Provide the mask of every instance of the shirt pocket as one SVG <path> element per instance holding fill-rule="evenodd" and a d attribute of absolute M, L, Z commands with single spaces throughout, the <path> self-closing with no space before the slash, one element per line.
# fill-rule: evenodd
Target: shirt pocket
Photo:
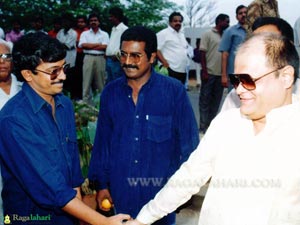
<path fill-rule="evenodd" d="M 158 143 L 163 142 L 171 138 L 171 116 L 154 116 L 148 115 L 150 116 L 147 116 L 148 123 L 147 132 L 147 139 Z"/>

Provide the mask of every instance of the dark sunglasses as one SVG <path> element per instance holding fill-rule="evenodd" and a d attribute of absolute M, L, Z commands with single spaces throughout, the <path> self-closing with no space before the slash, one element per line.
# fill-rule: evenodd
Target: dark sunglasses
<path fill-rule="evenodd" d="M 229 74 L 229 77 L 230 81 L 234 88 L 237 88 L 240 83 L 241 83 L 244 88 L 250 91 L 256 89 L 256 84 L 255 82 L 266 76 L 271 74 L 274 72 L 279 70 L 283 68 L 283 67 L 276 69 L 263 75 L 258 78 L 253 78 L 248 74 Z"/>
<path fill-rule="evenodd" d="M 66 73 L 70 67 L 70 64 L 65 64 L 61 67 L 59 67 L 52 70 L 54 71 L 50 72 L 44 71 L 36 69 L 34 70 L 36 71 L 44 73 L 48 75 L 50 75 L 50 79 L 53 80 L 55 80 L 60 74 L 62 70 L 66 75 Z"/>

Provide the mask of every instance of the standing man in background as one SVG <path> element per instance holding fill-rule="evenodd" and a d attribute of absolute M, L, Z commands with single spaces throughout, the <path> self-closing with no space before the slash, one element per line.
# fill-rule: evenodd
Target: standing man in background
<path fill-rule="evenodd" d="M 236 19 L 239 20 L 237 24 L 230 27 L 225 30 L 220 43 L 219 50 L 221 52 L 222 56 L 222 66 L 221 70 L 222 74 L 222 83 L 223 87 L 228 87 L 228 91 L 232 90 L 232 86 L 230 83 L 228 78 L 228 74 L 230 74 L 234 72 L 234 61 L 237 48 L 244 40 L 246 36 L 246 31 L 244 27 L 244 25 L 246 21 L 247 10 L 246 6 L 242 5 L 239 5 L 236 9 Z"/>
<path fill-rule="evenodd" d="M 85 31 L 88 30 L 87 24 L 87 20 L 86 16 L 80 15 L 76 17 L 76 26 L 75 30 L 77 34 L 76 45 L 76 50 L 77 54 L 76 55 L 75 68 L 75 72 L 74 74 L 76 81 L 74 85 L 74 98 L 77 99 L 82 99 L 82 83 L 83 77 L 82 73 L 83 67 L 83 60 L 84 56 L 83 49 L 78 46 L 81 34 Z"/>
<path fill-rule="evenodd" d="M 159 60 L 165 68 L 168 68 L 169 77 L 173 77 L 181 81 L 182 84 L 185 84 L 186 80 L 186 67 L 188 63 L 188 57 L 187 52 L 188 44 L 185 37 L 183 32 L 181 30 L 183 20 L 183 16 L 178 12 L 173 12 L 169 17 L 169 26 L 157 33 L 157 37 L 158 47 L 157 56 Z"/>
<path fill-rule="evenodd" d="M 202 81 L 199 100 L 200 122 L 200 132 L 205 133 L 210 124 L 210 123 L 217 114 L 219 107 L 223 94 L 223 88 L 221 80 L 221 54 L 218 50 L 221 39 L 223 32 L 229 25 L 229 16 L 225 14 L 220 14 L 216 17 L 215 22 L 216 26 L 211 30 L 204 33 L 201 39 L 200 49 L 201 53 L 201 63 L 202 67 L 201 76 Z"/>
<path fill-rule="evenodd" d="M 83 63 L 83 101 L 92 104 L 92 97 L 93 91 L 102 92 L 105 82 L 106 73 L 105 70 L 105 61 L 104 54 L 108 44 L 109 44 L 109 36 L 107 32 L 101 30 L 99 26 L 100 22 L 99 16 L 96 14 L 91 14 L 88 19 L 90 27 L 91 28 L 87 31 L 82 32 L 78 46 L 82 48 L 85 55 Z"/>
<path fill-rule="evenodd" d="M 114 25 L 112 29 L 109 43 L 106 49 L 106 69 L 107 77 L 106 84 L 115 79 L 119 77 L 123 74 L 123 71 L 120 65 L 120 63 L 116 56 L 119 51 L 120 47 L 120 39 L 122 34 L 128 27 L 123 23 L 123 19 L 124 17 L 122 9 L 118 7 L 114 7 L 109 10 L 109 15 L 110 13 L 109 19 L 113 25 Z"/>

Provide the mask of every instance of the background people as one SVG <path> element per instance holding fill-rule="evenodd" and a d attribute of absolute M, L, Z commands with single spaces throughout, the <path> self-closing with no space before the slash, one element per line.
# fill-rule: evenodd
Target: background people
<path fill-rule="evenodd" d="M 239 45 L 243 42 L 246 36 L 246 31 L 244 27 L 245 21 L 246 23 L 247 8 L 243 5 L 239 5 L 236 9 L 236 19 L 239 20 L 237 24 L 226 29 L 223 34 L 222 37 L 218 50 L 221 52 L 222 56 L 222 66 L 221 70 L 222 74 L 222 83 L 223 87 L 228 87 L 229 92 L 232 88 L 229 81 L 228 74 L 230 74 L 234 72 L 234 62 L 236 50 Z"/>
<path fill-rule="evenodd" d="M 106 69 L 107 77 L 106 84 L 115 79 L 119 77 L 123 74 L 123 71 L 117 58 L 117 53 L 119 52 L 120 48 L 120 39 L 123 32 L 128 28 L 123 22 L 124 17 L 122 9 L 118 7 L 114 7 L 109 10 L 109 19 L 113 26 L 111 33 L 110 40 L 108 45 L 106 49 Z"/>
<path fill-rule="evenodd" d="M 223 87 L 221 81 L 221 54 L 218 50 L 221 39 L 223 32 L 229 25 L 229 16 L 225 14 L 220 14 L 216 17 L 215 22 L 216 26 L 202 35 L 200 47 L 201 57 L 201 66 L 202 64 L 201 77 L 202 81 L 199 99 L 200 123 L 200 132 L 205 133 L 211 122 L 218 112 L 219 106 L 222 99 L 223 93 Z"/>
<path fill-rule="evenodd" d="M 99 26 L 100 24 L 99 16 L 96 14 L 91 14 L 88 19 L 90 28 L 89 30 L 82 32 L 79 42 L 78 47 L 83 48 L 84 55 L 83 68 L 83 92 L 82 96 L 84 101 L 92 105 L 92 95 L 94 91 L 102 92 L 105 82 L 106 75 L 105 70 L 105 61 L 104 54 L 107 46 L 109 42 L 109 36 L 106 32 L 101 30 Z"/>
<path fill-rule="evenodd" d="M 183 16 L 178 12 L 173 12 L 169 17 L 169 26 L 157 33 L 158 48 L 157 55 L 159 60 L 165 68 L 168 68 L 168 72 L 169 76 L 173 77 L 179 80 L 185 85 L 186 79 L 186 67 L 188 63 L 188 58 L 187 54 L 188 44 L 185 38 L 184 34 L 181 29 L 183 20 Z"/>

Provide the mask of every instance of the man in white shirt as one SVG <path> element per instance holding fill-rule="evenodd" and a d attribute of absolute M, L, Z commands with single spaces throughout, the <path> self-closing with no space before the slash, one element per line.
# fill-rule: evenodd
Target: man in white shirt
<path fill-rule="evenodd" d="M 194 194 L 211 178 L 209 186 L 200 214 L 199 225 L 298 225 L 300 221 L 300 166 L 299 162 L 300 106 L 299 101 L 292 101 L 292 89 L 299 72 L 299 57 L 293 44 L 286 38 L 274 33 L 261 33 L 250 38 L 240 46 L 236 54 L 235 71 L 232 80 L 241 101 L 241 107 L 237 109 L 232 109 L 218 115 L 213 121 L 199 145 L 190 157 L 172 177 L 163 189 L 158 193 L 154 199 L 144 206 L 138 215 L 137 220 L 127 224 L 149 224 L 172 211 L 179 205 L 186 201 Z M 229 128 L 231 128 L 230 132 L 223 132 Z"/>
<path fill-rule="evenodd" d="M 11 74 L 13 65 L 12 63 L 11 46 L 8 42 L 2 41 L 4 42 L 0 42 L 0 110 L 8 100 L 16 94 L 21 88 L 22 83 L 18 81 L 16 77 L 12 73 Z"/>
<path fill-rule="evenodd" d="M 169 26 L 157 33 L 157 37 L 158 47 L 157 56 L 159 60 L 165 68 L 168 68 L 168 73 L 170 77 L 173 77 L 179 80 L 185 85 L 186 79 L 186 67 L 188 63 L 188 57 L 187 52 L 188 44 L 185 37 L 183 32 L 181 30 L 183 20 L 183 16 L 178 12 L 173 12 L 169 17 Z"/>
<path fill-rule="evenodd" d="M 103 31 L 99 28 L 100 22 L 99 16 L 96 14 L 91 14 L 88 19 L 90 27 L 90 29 L 86 31 L 82 32 L 79 42 L 78 46 L 83 49 L 84 54 L 85 54 L 83 62 L 83 93 L 82 97 L 85 102 L 92 104 L 92 95 L 91 97 L 92 89 L 94 86 L 93 91 L 102 92 L 105 82 L 105 75 L 106 77 L 105 68 L 105 61 L 104 54 L 108 44 L 109 44 L 109 36 L 107 32 Z"/>
<path fill-rule="evenodd" d="M 109 19 L 113 25 L 114 25 L 112 29 L 109 43 L 106 49 L 106 69 L 107 77 L 106 84 L 115 79 L 119 77 L 123 74 L 123 71 L 117 58 L 117 53 L 119 52 L 120 48 L 120 39 L 122 34 L 128 27 L 122 22 L 124 18 L 123 11 L 118 7 L 114 7 L 109 10 L 109 15 L 110 13 Z"/>
<path fill-rule="evenodd" d="M 21 88 L 22 83 L 18 81 L 17 80 L 15 76 L 11 73 L 13 65 L 12 62 L 11 45 L 7 42 L 4 41 L 0 42 L 0 110 L 1 110 L 5 103 L 18 92 Z M 0 218 L 2 218 L 0 222 L 0 224 L 3 224 L 3 214 L 2 199 L 0 195 Z M 0 174 L 0 193 L 1 195 L 2 187 L 2 178 Z"/>

